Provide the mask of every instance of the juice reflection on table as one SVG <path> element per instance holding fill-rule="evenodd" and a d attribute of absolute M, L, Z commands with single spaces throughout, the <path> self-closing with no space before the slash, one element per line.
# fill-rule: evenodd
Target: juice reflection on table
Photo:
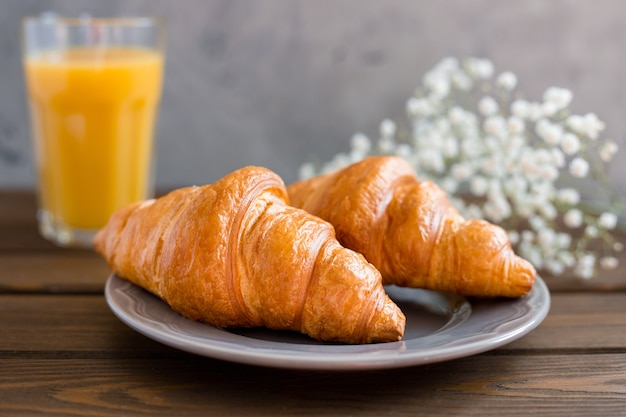
<path fill-rule="evenodd" d="M 154 50 L 126 47 L 110 48 L 88 47 L 41 53 L 24 59 L 34 132 L 37 166 L 40 184 L 40 203 L 44 215 L 50 217 L 49 221 L 71 228 L 96 229 L 104 225 L 114 210 L 128 203 L 148 197 L 152 191 L 153 133 L 162 80 L 163 66 L 163 54 Z"/>

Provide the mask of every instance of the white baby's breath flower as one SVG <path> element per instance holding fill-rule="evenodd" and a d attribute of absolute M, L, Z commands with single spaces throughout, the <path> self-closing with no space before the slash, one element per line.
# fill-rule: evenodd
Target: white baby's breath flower
<path fill-rule="evenodd" d="M 458 140 L 452 136 L 448 136 L 442 139 L 442 145 L 441 149 L 442 153 L 445 158 L 454 158 L 458 155 L 459 151 L 459 147 Z"/>
<path fill-rule="evenodd" d="M 469 75 L 475 78 L 480 79 L 487 79 L 492 77 L 494 72 L 494 68 L 493 64 L 490 60 L 486 59 L 473 58 L 469 58 L 463 63 Z"/>
<path fill-rule="evenodd" d="M 602 160 L 602 161 L 606 163 L 611 161 L 617 152 L 618 150 L 618 146 L 615 142 L 611 141 L 607 141 L 600 147 L 599 151 L 599 155 Z"/>
<path fill-rule="evenodd" d="M 540 269 L 544 267 L 544 258 L 539 248 L 535 246 L 530 246 L 528 250 L 526 251 L 525 256 L 530 262 L 538 268 Z"/>
<path fill-rule="evenodd" d="M 579 260 L 579 263 L 583 265 L 589 266 L 593 265 L 596 261 L 596 256 L 592 254 L 585 254 L 587 255 L 583 255 Z"/>
<path fill-rule="evenodd" d="M 324 165 L 321 171 L 322 174 L 332 172 L 349 165 L 352 161 L 348 155 L 344 153 L 340 153 L 335 155 L 330 162 Z"/>
<path fill-rule="evenodd" d="M 522 135 L 519 134 L 515 135 L 509 136 L 505 146 L 504 150 L 510 158 L 515 158 L 515 161 L 510 160 L 507 162 L 514 162 L 516 166 L 517 159 L 522 152 L 527 148 L 526 139 Z M 514 170 L 508 169 L 512 172 Z"/>
<path fill-rule="evenodd" d="M 573 206 L 577 205 L 580 201 L 580 194 L 577 189 L 571 188 L 563 188 L 558 191 L 557 196 L 557 200 L 562 203 L 568 205 Z"/>
<path fill-rule="evenodd" d="M 517 78 L 515 74 L 511 72 L 507 71 L 508 72 L 503 72 L 497 77 L 496 82 L 498 86 L 508 91 L 512 91 L 516 87 L 517 83 Z"/>
<path fill-rule="evenodd" d="M 488 188 L 487 193 L 488 199 L 493 201 L 500 200 L 504 200 L 505 196 L 504 191 L 500 182 L 497 178 L 492 177 L 492 178 L 488 180 Z"/>
<path fill-rule="evenodd" d="M 542 138 L 546 135 L 547 130 L 551 124 L 549 120 L 546 118 L 541 118 L 535 122 L 535 132 L 538 136 Z"/>
<path fill-rule="evenodd" d="M 471 178 L 470 186 L 470 190 L 473 195 L 478 196 L 482 196 L 486 195 L 489 187 L 489 183 L 485 177 L 481 176 L 475 176 Z"/>
<path fill-rule="evenodd" d="M 533 216 L 529 218 L 529 223 L 534 230 L 538 232 L 542 232 L 540 231 L 546 228 L 546 221 L 543 217 L 536 215 Z"/>
<path fill-rule="evenodd" d="M 465 137 L 461 143 L 461 152 L 466 159 L 471 160 L 480 157 L 483 152 L 483 148 L 484 144 L 480 138 L 474 137 Z"/>
<path fill-rule="evenodd" d="M 561 148 L 565 154 L 569 155 L 573 155 L 579 152 L 580 148 L 580 142 L 579 138 L 575 135 L 571 133 L 566 133 L 562 136 L 560 144 Z"/>
<path fill-rule="evenodd" d="M 445 169 L 445 162 L 442 154 L 434 149 L 424 149 L 419 156 L 419 162 L 422 167 L 426 170 L 436 173 L 442 173 Z"/>
<path fill-rule="evenodd" d="M 521 119 L 527 119 L 530 114 L 530 103 L 525 100 L 516 100 L 511 103 L 511 113 L 515 116 Z"/>
<path fill-rule="evenodd" d="M 453 194 L 457 191 L 459 184 L 454 178 L 448 177 L 446 177 L 441 180 L 440 185 L 444 191 L 445 191 L 449 194 Z"/>
<path fill-rule="evenodd" d="M 483 210 L 478 206 L 474 204 L 470 204 L 472 205 L 468 205 L 464 211 L 464 214 L 467 219 L 481 219 L 485 217 Z"/>
<path fill-rule="evenodd" d="M 459 69 L 460 63 L 457 57 L 448 56 L 444 58 L 436 65 L 434 69 L 443 73 L 452 73 Z"/>
<path fill-rule="evenodd" d="M 309 162 L 302 164 L 299 170 L 299 177 L 302 179 L 307 179 L 313 177 L 317 174 L 316 169 L 313 163 Z"/>
<path fill-rule="evenodd" d="M 450 121 L 446 118 L 437 118 L 433 125 L 433 132 L 435 132 L 440 136 L 442 137 L 446 135 L 450 134 L 452 125 Z"/>
<path fill-rule="evenodd" d="M 557 111 L 563 109 L 569 105 L 573 98 L 573 94 L 569 89 L 555 87 L 551 87 L 544 92 L 543 97 L 544 102 L 553 104 Z"/>
<path fill-rule="evenodd" d="M 565 156 L 561 150 L 557 148 L 554 148 L 550 151 L 552 156 L 551 161 L 551 163 L 557 168 L 562 168 L 565 166 L 566 162 Z"/>
<path fill-rule="evenodd" d="M 534 157 L 534 151 L 528 151 L 523 153 L 521 157 L 519 162 L 521 171 L 527 178 L 531 179 L 535 179 L 539 174 L 540 169 L 538 163 Z"/>
<path fill-rule="evenodd" d="M 396 151 L 396 155 L 403 157 L 403 158 L 412 163 L 415 164 L 415 160 L 414 162 L 415 156 L 413 150 L 413 149 L 409 144 L 403 143 L 401 143 L 397 145 Z"/>
<path fill-rule="evenodd" d="M 600 216 L 598 220 L 598 225 L 603 228 L 607 230 L 611 230 L 615 228 L 616 227 L 618 222 L 618 218 L 616 214 L 609 212 L 605 212 L 600 215 Z"/>
<path fill-rule="evenodd" d="M 568 116 L 566 120 L 566 126 L 570 128 L 574 132 L 579 134 L 583 132 L 583 130 L 584 120 L 582 116 L 573 114 L 573 115 Z"/>
<path fill-rule="evenodd" d="M 543 252 L 548 252 L 552 251 L 555 247 L 556 236 L 556 232 L 552 229 L 548 228 L 543 228 L 545 229 L 540 230 L 537 236 L 537 241 L 540 246 L 545 251 Z"/>
<path fill-rule="evenodd" d="M 389 136 L 384 136 L 379 139 L 378 144 L 378 148 L 381 153 L 385 154 L 389 154 L 394 153 L 395 148 L 396 144 L 393 138 Z"/>
<path fill-rule="evenodd" d="M 561 126 L 554 124 L 549 124 L 546 128 L 542 136 L 546 143 L 550 145 L 557 145 L 561 142 L 563 134 L 563 130 L 562 130 Z"/>
<path fill-rule="evenodd" d="M 524 195 L 528 188 L 528 182 L 525 177 L 519 175 L 515 175 L 505 179 L 503 186 L 506 193 L 511 196 L 519 196 Z"/>
<path fill-rule="evenodd" d="M 428 99 L 422 98 L 411 97 L 407 102 L 407 111 L 409 115 L 414 116 L 427 116 L 432 115 L 435 109 L 432 104 Z"/>
<path fill-rule="evenodd" d="M 569 167 L 569 171 L 571 175 L 577 178 L 583 178 L 587 176 L 589 169 L 589 163 L 581 157 L 575 157 L 570 163 Z"/>
<path fill-rule="evenodd" d="M 596 259 L 595 254 L 585 254 L 580 258 L 576 264 L 574 272 L 579 277 L 585 279 L 590 279 L 593 275 Z"/>
<path fill-rule="evenodd" d="M 565 213 L 564 218 L 564 224 L 570 228 L 577 228 L 583 225 L 583 215 L 581 211 L 577 209 L 570 209 Z"/>
<path fill-rule="evenodd" d="M 558 106 L 554 103 L 550 102 L 542 102 L 541 105 L 542 115 L 546 117 L 551 117 L 555 115 L 558 111 L 559 110 Z"/>
<path fill-rule="evenodd" d="M 535 207 L 531 198 L 527 196 L 520 197 L 518 196 L 515 200 L 515 206 L 517 215 L 522 219 L 527 219 L 535 214 Z"/>
<path fill-rule="evenodd" d="M 478 104 L 478 108 L 482 115 L 489 116 L 493 115 L 498 112 L 499 108 L 498 104 L 494 98 L 489 96 L 485 96 L 480 100 Z"/>
<path fill-rule="evenodd" d="M 487 201 L 484 206 L 484 210 L 487 218 L 495 222 L 499 222 L 506 218 L 510 216 L 511 212 L 511 207 L 507 200 L 500 196 L 500 197 Z"/>
<path fill-rule="evenodd" d="M 501 157 L 498 153 L 494 153 L 490 156 L 483 159 L 480 165 L 480 170 L 488 176 L 493 177 L 499 178 L 503 176 L 505 172 L 505 170 L 501 162 Z M 500 180 L 497 181 L 500 183 Z"/>
<path fill-rule="evenodd" d="M 550 151 L 544 148 L 538 148 L 540 149 L 536 149 L 533 153 L 534 158 L 536 159 L 536 163 L 540 165 L 544 165 L 550 163 L 551 159 L 552 159 Z"/>
<path fill-rule="evenodd" d="M 474 172 L 474 170 L 471 164 L 464 162 L 455 164 L 451 168 L 451 175 L 455 180 L 460 182 L 468 180 Z"/>
<path fill-rule="evenodd" d="M 533 231 L 529 230 L 523 230 L 521 234 L 522 241 L 532 243 L 535 239 L 535 234 Z"/>
<path fill-rule="evenodd" d="M 550 203 L 546 203 L 541 206 L 539 210 L 542 215 L 547 219 L 551 220 L 551 221 L 555 220 L 558 215 L 558 211 L 554 205 Z"/>
<path fill-rule="evenodd" d="M 552 274 L 556 276 L 563 274 L 565 270 L 566 266 L 564 263 L 552 258 L 553 259 L 548 259 L 546 262 L 546 269 Z"/>
<path fill-rule="evenodd" d="M 587 236 L 590 238 L 594 238 L 598 237 L 599 233 L 599 232 L 598 228 L 592 225 L 587 225 L 584 232 L 586 236 Z"/>
<path fill-rule="evenodd" d="M 452 124 L 457 125 L 463 124 L 466 120 L 465 110 L 462 108 L 458 106 L 453 106 L 448 112 L 448 117 L 450 121 Z"/>
<path fill-rule="evenodd" d="M 483 143 L 487 154 L 490 155 L 498 154 L 501 149 L 501 138 L 505 131 L 502 129 L 503 125 L 498 123 L 498 119 L 502 119 L 497 117 L 490 118 L 489 123 L 485 123 L 485 129 L 488 129 L 489 134 L 483 138 Z M 487 130 L 484 131 L 487 133 Z"/>
<path fill-rule="evenodd" d="M 362 153 L 367 154 L 371 149 L 372 145 L 370 140 L 365 134 L 358 132 L 353 135 L 351 139 L 351 147 L 355 150 Z"/>
<path fill-rule="evenodd" d="M 508 128 L 509 132 L 513 135 L 518 135 L 524 132 L 525 128 L 525 124 L 523 120 L 520 118 L 516 116 L 512 116 L 508 118 L 507 123 Z"/>
<path fill-rule="evenodd" d="M 605 256 L 600 259 L 600 265 L 602 269 L 609 270 L 616 269 L 619 264 L 619 262 L 617 258 L 612 256 Z"/>
<path fill-rule="evenodd" d="M 535 181 L 531 183 L 530 188 L 533 194 L 541 198 L 542 200 L 547 201 L 552 200 L 556 194 L 556 190 L 552 182 L 546 181 Z"/>
<path fill-rule="evenodd" d="M 439 99 L 448 96 L 450 89 L 450 81 L 448 77 L 444 74 L 438 71 L 430 71 L 424 78 L 424 84 L 429 90 L 433 98 Z"/>
<path fill-rule="evenodd" d="M 545 180 L 551 182 L 555 181 L 559 176 L 559 171 L 557 167 L 555 166 L 546 164 L 540 168 L 540 177 Z"/>
<path fill-rule="evenodd" d="M 485 216 L 486 219 L 493 222 L 500 222 L 503 218 L 497 207 L 491 202 L 490 203 L 489 201 L 484 204 L 483 208 Z"/>
<path fill-rule="evenodd" d="M 575 275 L 580 278 L 587 280 L 593 277 L 593 265 L 589 266 L 585 265 L 581 263 L 577 263 L 575 268 L 574 271 Z"/>
<path fill-rule="evenodd" d="M 556 245 L 561 249 L 567 249 L 570 247 L 572 240 L 572 236 L 566 233 L 562 232 L 561 232 L 557 234 L 556 241 Z"/>
<path fill-rule="evenodd" d="M 455 71 L 451 76 L 451 80 L 453 85 L 457 88 L 462 91 L 469 91 L 473 86 L 473 81 L 465 72 L 461 71 Z"/>
<path fill-rule="evenodd" d="M 379 129 L 380 131 L 380 135 L 384 137 L 391 137 L 395 135 L 397 128 L 396 123 L 393 121 L 389 119 L 384 119 L 381 123 Z"/>
<path fill-rule="evenodd" d="M 599 119 L 595 113 L 587 113 L 583 117 L 581 129 L 590 139 L 595 140 L 598 138 L 600 132 L 604 130 L 605 126 L 604 122 Z"/>
<path fill-rule="evenodd" d="M 576 262 L 576 258 L 575 257 L 571 252 L 567 251 L 562 251 L 557 254 L 557 259 L 564 264 L 567 268 L 571 268 L 575 266 Z"/>
<path fill-rule="evenodd" d="M 601 132 L 605 129 L 605 123 L 600 120 L 595 113 L 588 113 L 583 116 L 577 115 L 571 115 L 566 119 L 566 124 L 570 129 L 576 133 L 584 135 L 593 140 L 596 140 Z"/>
<path fill-rule="evenodd" d="M 492 135 L 499 138 L 502 138 L 506 136 L 508 131 L 507 126 L 505 119 L 500 116 L 491 116 L 486 118 L 483 124 L 483 128 L 487 134 Z"/>
<path fill-rule="evenodd" d="M 349 151 L 348 156 L 350 163 L 354 163 L 359 161 L 368 156 L 368 153 L 360 149 L 354 149 L 354 148 Z"/>

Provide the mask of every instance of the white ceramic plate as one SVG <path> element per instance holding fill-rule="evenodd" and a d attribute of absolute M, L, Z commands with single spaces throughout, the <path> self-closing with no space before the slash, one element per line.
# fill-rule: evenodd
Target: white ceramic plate
<path fill-rule="evenodd" d="M 524 298 L 512 300 L 507 299 L 485 300 L 469 299 L 444 293 L 387 286 L 387 293 L 401 308 L 407 317 L 406 331 L 403 339 L 399 342 L 359 345 L 323 344 L 298 333 L 274 331 L 266 329 L 224 330 L 186 319 L 173 311 L 161 300 L 127 281 L 113 275 L 108 279 L 105 289 L 105 297 L 113 313 L 123 322 L 140 333 L 164 344 L 199 355 L 248 364 L 283 368 L 333 370 L 357 370 L 404 367 L 444 361 L 484 352 L 506 344 L 523 336 L 539 325 L 547 315 L 550 305 L 549 292 L 544 282 L 538 278 L 531 292 Z"/>

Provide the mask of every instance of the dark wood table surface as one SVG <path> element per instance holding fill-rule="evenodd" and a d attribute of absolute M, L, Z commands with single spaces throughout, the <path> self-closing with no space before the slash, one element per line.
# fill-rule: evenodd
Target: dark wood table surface
<path fill-rule="evenodd" d="M 232 363 L 190 354 L 162 345 L 133 331 L 111 314 L 102 291 L 110 272 L 106 264 L 90 250 L 61 249 L 39 238 L 35 222 L 35 201 L 31 192 L 0 192 L 0 416 L 97 416 L 102 415 L 189 416 L 241 416 L 248 415 L 281 416 L 303 415 L 312 416 L 411 416 L 626 416 L 626 255 L 619 268 L 584 283 L 572 277 L 544 278 L 551 290 L 551 311 L 543 323 L 531 333 L 503 347 L 485 353 L 446 362 L 396 369 L 350 372 L 310 371 L 276 369 Z"/>

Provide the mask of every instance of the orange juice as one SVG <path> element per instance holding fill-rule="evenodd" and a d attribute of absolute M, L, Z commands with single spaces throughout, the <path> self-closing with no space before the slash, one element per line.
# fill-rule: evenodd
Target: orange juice
<path fill-rule="evenodd" d="M 163 74 L 163 55 L 157 51 L 128 47 L 108 48 L 88 47 L 41 53 L 26 57 L 24 63 L 28 94 L 30 100 L 37 168 L 40 184 L 40 206 L 55 223 L 69 228 L 94 229 L 102 227 L 115 209 L 131 202 L 146 198 L 151 192 L 153 133 Z"/>

